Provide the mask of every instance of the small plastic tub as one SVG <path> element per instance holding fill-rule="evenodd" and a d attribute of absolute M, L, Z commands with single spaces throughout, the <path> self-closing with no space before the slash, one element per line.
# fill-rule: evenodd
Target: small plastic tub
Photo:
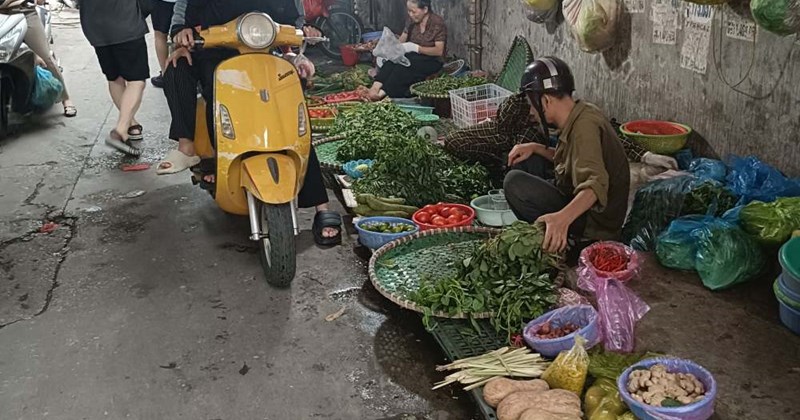
<path fill-rule="evenodd" d="M 571 349 L 574 345 L 576 335 L 580 335 L 586 339 L 585 349 L 590 349 L 600 342 L 601 338 L 598 322 L 598 316 L 596 311 L 591 305 L 574 305 L 560 308 L 549 312 L 529 322 L 523 330 L 523 337 L 528 345 L 545 357 L 554 358 L 562 351 Z M 563 337 L 552 339 L 542 339 L 535 336 L 539 328 L 549 320 L 552 327 L 559 328 L 568 323 L 572 323 L 580 327 L 580 329 Z"/>
<path fill-rule="evenodd" d="M 800 335 L 800 310 L 795 309 L 791 307 L 781 299 L 778 299 L 779 307 L 779 315 L 782 323 L 789 329 L 797 335 Z"/>
<path fill-rule="evenodd" d="M 783 270 L 782 276 L 784 280 L 784 284 L 786 289 L 800 295 L 800 238 L 796 237 L 791 239 L 781 247 L 779 255 L 779 260 Z"/>
<path fill-rule="evenodd" d="M 507 226 L 518 220 L 511 209 L 499 210 L 495 207 L 494 202 L 489 195 L 485 195 L 472 200 L 470 205 L 476 212 L 477 218 L 480 223 L 488 226 L 497 227 Z"/>
<path fill-rule="evenodd" d="M 352 45 L 341 45 L 340 48 L 341 56 L 343 64 L 346 66 L 352 67 L 357 65 L 359 61 L 359 53 L 354 49 Z"/>
<path fill-rule="evenodd" d="M 678 419 L 695 420 L 702 420 L 710 418 L 714 413 L 714 408 L 717 391 L 717 384 L 711 373 L 701 366 L 689 360 L 674 358 L 654 358 L 641 361 L 627 368 L 617 380 L 620 396 L 637 419 L 644 420 Z M 627 389 L 628 379 L 632 371 L 636 369 L 647 369 L 658 364 L 665 365 L 669 373 L 692 373 L 704 385 L 706 392 L 705 399 L 680 407 L 657 407 L 642 403 L 633 398 Z"/>
<path fill-rule="evenodd" d="M 791 290 L 786 287 L 786 282 L 784 276 L 780 276 L 775 282 L 773 286 L 774 291 L 777 297 L 786 304 L 794 309 L 800 310 L 800 295 Z"/>
<path fill-rule="evenodd" d="M 387 244 L 393 241 L 418 232 L 419 228 L 415 223 L 407 219 L 394 217 L 369 217 L 361 219 L 354 225 L 359 234 L 359 241 L 365 246 L 373 250 L 378 249 Z M 412 231 L 397 233 L 388 233 L 374 232 L 363 229 L 363 226 L 369 223 L 405 224 L 415 227 Z"/>

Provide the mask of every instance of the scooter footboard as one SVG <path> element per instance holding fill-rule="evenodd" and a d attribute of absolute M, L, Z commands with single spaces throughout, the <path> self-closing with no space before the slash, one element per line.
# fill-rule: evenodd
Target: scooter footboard
<path fill-rule="evenodd" d="M 262 202 L 270 204 L 282 204 L 292 202 L 298 195 L 298 170 L 295 160 L 286 154 L 274 153 L 263 153 L 242 160 L 242 167 L 241 186 L 252 193 L 254 197 Z"/>

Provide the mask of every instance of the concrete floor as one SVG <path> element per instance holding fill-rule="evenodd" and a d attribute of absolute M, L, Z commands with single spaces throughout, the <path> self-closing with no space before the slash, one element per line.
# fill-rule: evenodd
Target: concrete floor
<path fill-rule="evenodd" d="M 28 123 L 18 135 L 0 142 L 0 405 L 0 419 L 361 419 L 468 419 L 477 416 L 469 397 L 454 390 L 430 391 L 431 384 L 441 378 L 433 369 L 443 356 L 414 314 L 401 311 L 375 293 L 366 278 L 364 260 L 353 253 L 354 237 L 347 237 L 343 246 L 328 251 L 315 248 L 309 232 L 311 212 L 303 212 L 298 275 L 291 290 L 276 290 L 265 284 L 254 248 L 247 241 L 247 220 L 222 214 L 205 193 L 189 185 L 188 176 L 157 177 L 153 172 L 126 173 L 117 169 L 124 158 L 101 142 L 115 116 L 94 56 L 76 24 L 78 15 L 64 11 L 59 18 L 57 47 L 80 116 L 66 121 L 55 111 Z M 769 275 L 729 292 L 711 293 L 703 288 L 695 276 L 664 271 L 650 260 L 641 279 L 634 286 L 653 308 L 639 326 L 639 346 L 694 359 L 716 374 L 720 387 L 717 419 L 800 419 L 796 404 L 800 367 L 800 339 L 779 325 Z M 165 138 L 169 116 L 161 91 L 149 88 L 139 117 L 146 130 L 144 161 L 154 163 L 173 145 Z M 46 220 L 60 224 L 52 234 L 38 233 Z M 324 319 L 344 306 L 346 313 L 331 323 Z"/>

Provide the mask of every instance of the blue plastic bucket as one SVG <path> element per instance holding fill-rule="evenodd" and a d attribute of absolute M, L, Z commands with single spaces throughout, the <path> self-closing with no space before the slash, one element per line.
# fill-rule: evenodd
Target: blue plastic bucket
<path fill-rule="evenodd" d="M 356 222 L 355 227 L 359 234 L 359 241 L 365 246 L 373 250 L 378 249 L 387 244 L 393 241 L 418 232 L 419 228 L 413 221 L 406 219 L 395 217 L 368 217 Z M 412 231 L 397 233 L 387 233 L 373 232 L 363 229 L 362 226 L 368 223 L 378 223 L 405 224 L 415 227 Z"/>
<path fill-rule="evenodd" d="M 618 389 L 623 400 L 637 419 L 646 420 L 659 420 L 665 418 L 687 420 L 706 420 L 714 414 L 714 407 L 717 390 L 717 384 L 711 373 L 701 366 L 689 360 L 674 358 L 654 358 L 641 361 L 627 368 L 617 380 Z M 657 407 L 642 403 L 634 399 L 627 390 L 629 376 L 634 369 L 643 368 L 647 369 L 658 364 L 665 365 L 669 373 L 691 373 L 705 386 L 706 394 L 703 400 L 680 407 Z"/>
<path fill-rule="evenodd" d="M 591 305 L 572 305 L 553 310 L 529 322 L 523 332 L 523 337 L 527 344 L 543 356 L 554 359 L 561 351 L 569 350 L 574 346 L 575 336 L 579 334 L 586 339 L 585 349 L 589 349 L 599 343 L 601 339 L 598 323 L 598 314 Z M 552 327 L 559 328 L 568 323 L 576 324 L 580 329 L 563 337 L 554 339 L 542 339 L 535 336 L 540 326 L 549 320 Z"/>

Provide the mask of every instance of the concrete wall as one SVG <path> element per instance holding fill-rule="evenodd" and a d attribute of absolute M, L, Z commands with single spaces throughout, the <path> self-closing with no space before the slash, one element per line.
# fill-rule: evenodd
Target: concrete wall
<path fill-rule="evenodd" d="M 701 153 L 722 156 L 729 154 L 754 154 L 792 176 L 800 176 L 800 51 L 794 37 L 782 38 L 758 28 L 755 43 L 727 37 L 723 27 L 737 15 L 751 21 L 749 9 L 735 0 L 733 7 L 715 7 L 705 75 L 680 67 L 681 51 L 687 31 L 682 2 L 674 3 L 679 12 L 676 45 L 653 44 L 652 4 L 657 0 L 642 0 L 644 13 L 631 14 L 626 11 L 622 17 L 617 45 L 605 54 L 588 54 L 580 51 L 564 23 L 550 28 L 528 21 L 525 16 L 526 9 L 520 0 L 483 0 L 486 8 L 483 36 L 483 67 L 490 71 L 498 71 L 514 35 L 525 35 L 537 55 L 556 55 L 568 62 L 574 71 L 580 96 L 605 108 L 608 115 L 623 120 L 651 118 L 679 121 L 692 126 L 698 135 L 692 138 L 692 146 Z M 450 51 L 466 57 L 469 28 L 466 15 L 469 0 L 434 0 L 434 9 L 445 16 L 450 28 Z M 722 81 L 721 75 L 733 85 L 746 75 L 752 61 L 754 63 L 748 77 L 737 88 L 751 96 L 737 92 Z M 402 4 L 404 0 L 374 0 L 382 4 Z M 398 15 L 385 15 L 384 19 L 398 21 Z"/>

